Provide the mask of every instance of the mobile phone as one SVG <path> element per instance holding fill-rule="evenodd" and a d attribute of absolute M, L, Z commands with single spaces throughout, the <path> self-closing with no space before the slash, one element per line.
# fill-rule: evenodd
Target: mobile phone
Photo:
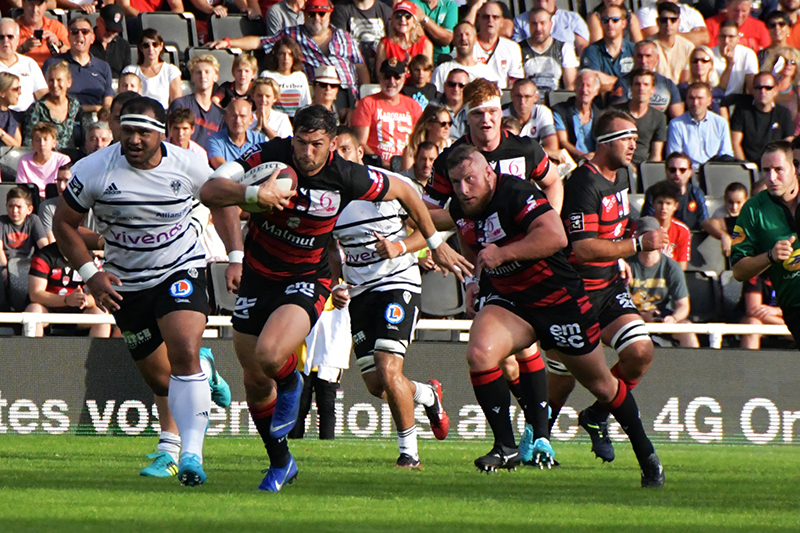
<path fill-rule="evenodd" d="M 38 30 L 34 30 L 34 38 L 38 40 L 42 40 L 43 38 L 43 29 L 36 29 Z"/>

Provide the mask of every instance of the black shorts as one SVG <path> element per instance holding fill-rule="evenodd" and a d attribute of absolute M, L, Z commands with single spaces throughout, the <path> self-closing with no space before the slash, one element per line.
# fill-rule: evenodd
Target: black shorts
<path fill-rule="evenodd" d="M 411 340 L 418 318 L 421 299 L 421 294 L 405 290 L 390 290 L 386 291 L 368 291 L 353 298 L 349 305 L 354 352 L 361 372 L 366 373 L 374 370 L 374 362 L 373 355 L 375 351 L 385 352 L 404 357 Z"/>
<path fill-rule="evenodd" d="M 640 317 L 640 314 L 632 300 L 628 291 L 622 280 L 618 279 L 606 288 L 592 291 L 587 291 L 591 304 L 595 308 L 601 329 L 604 329 L 619 317 L 632 314 L 636 315 Z"/>
<path fill-rule="evenodd" d="M 309 316 L 311 328 L 316 323 L 331 292 L 331 280 L 324 278 L 306 278 L 281 281 L 268 280 L 244 265 L 238 294 L 232 319 L 232 324 L 235 331 L 256 336 L 260 335 L 271 314 L 283 305 L 294 304 L 304 309 Z"/>
<path fill-rule="evenodd" d="M 555 349 L 566 355 L 578 356 L 590 353 L 597 347 L 600 341 L 600 327 L 597 321 L 596 313 L 587 296 L 583 295 L 558 305 L 546 307 L 531 307 L 496 294 L 490 293 L 479 298 L 479 307 L 494 305 L 501 307 L 520 317 L 532 326 L 541 348 L 546 351 Z"/>
<path fill-rule="evenodd" d="M 130 352 L 135 361 L 144 359 L 156 350 L 164 341 L 156 321 L 170 312 L 189 310 L 208 315 L 205 269 L 193 269 L 176 271 L 164 281 L 152 288 L 132 293 L 122 293 L 124 298 L 118 311 L 114 313 L 114 317 Z"/>

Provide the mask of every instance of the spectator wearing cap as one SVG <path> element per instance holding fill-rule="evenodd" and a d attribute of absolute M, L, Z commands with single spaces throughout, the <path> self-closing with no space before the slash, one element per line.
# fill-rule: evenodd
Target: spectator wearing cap
<path fill-rule="evenodd" d="M 503 10 L 498 0 L 487 0 L 477 12 L 477 46 L 473 47 L 474 59 L 478 62 L 486 65 L 494 72 L 494 78 L 498 80 L 498 86 L 501 90 L 510 87 L 516 80 L 526 77 L 522 65 L 522 57 L 520 45 L 501 35 L 501 30 L 503 18 Z"/>
<path fill-rule="evenodd" d="M 399 61 L 408 61 L 418 55 L 424 55 L 433 65 L 433 44 L 426 36 L 416 17 L 419 8 L 408 0 L 403 0 L 395 4 L 389 28 L 389 35 L 383 38 L 378 46 L 376 64 L 380 65 L 387 59 L 395 58 Z"/>
<path fill-rule="evenodd" d="M 21 124 L 23 115 L 35 100 L 42 98 L 48 91 L 45 79 L 39 65 L 32 59 L 17 52 L 19 41 L 19 25 L 12 19 L 4 18 L 0 20 L 0 72 L 6 72 L 16 75 L 19 79 L 20 87 L 19 100 L 15 105 L 11 105 L 10 109 L 15 115 L 17 122 Z"/>
<path fill-rule="evenodd" d="M 304 23 L 303 6 L 303 0 L 281 0 L 270 7 L 265 18 L 266 20 L 266 31 L 265 36 L 270 37 L 276 35 L 286 28 L 302 25 Z"/>
<path fill-rule="evenodd" d="M 298 43 L 304 59 L 304 70 L 310 81 L 313 81 L 315 69 L 320 66 L 327 65 L 335 67 L 343 88 L 348 89 L 349 100 L 346 104 L 353 105 L 358 99 L 358 84 L 370 82 L 369 71 L 364 62 L 356 42 L 348 32 L 331 26 L 330 20 L 333 7 L 328 0 L 307 0 L 305 4 L 303 25 L 286 28 L 274 36 L 268 37 L 248 36 L 230 39 L 225 39 L 208 43 L 209 48 L 220 49 L 234 47 L 249 51 L 262 47 L 266 53 L 283 37 L 290 37 Z"/>
<path fill-rule="evenodd" d="M 639 19 L 642 35 L 646 39 L 658 33 L 659 27 L 657 22 L 658 14 L 657 8 L 659 4 L 666 2 L 674 3 L 678 6 L 680 13 L 680 19 L 678 22 L 678 32 L 680 36 L 690 41 L 696 46 L 709 44 L 709 36 L 705 21 L 702 14 L 696 8 L 684 3 L 680 3 L 676 0 L 662 0 L 644 6 L 639 9 L 636 14 Z"/>
<path fill-rule="evenodd" d="M 680 9 L 677 4 L 670 2 L 663 2 L 658 5 L 658 32 L 653 39 L 658 50 L 659 58 L 656 72 L 671 80 L 676 85 L 688 79 L 689 59 L 695 46 L 692 42 L 679 35 Z"/>
<path fill-rule="evenodd" d="M 231 100 L 225 111 L 225 122 L 227 129 L 215 133 L 210 137 L 208 145 L 208 155 L 211 166 L 216 169 L 226 162 L 235 160 L 242 156 L 249 149 L 267 140 L 263 134 L 249 129 L 253 121 L 254 115 L 254 109 L 253 102 L 248 99 L 241 98 Z"/>
<path fill-rule="evenodd" d="M 773 11 L 767 15 L 765 22 L 770 36 L 771 42 L 770 46 L 762 49 L 757 54 L 758 63 L 761 69 L 765 66 L 766 60 L 770 53 L 788 46 L 788 40 L 792 30 L 792 24 L 788 13 L 781 11 Z M 799 6 L 800 0 L 796 0 Z"/>
<path fill-rule="evenodd" d="M 94 28 L 95 38 L 90 48 L 90 53 L 99 59 L 107 62 L 110 66 L 113 78 L 119 78 L 124 68 L 132 63 L 130 43 L 121 36 L 125 19 L 121 8 L 113 4 L 108 4 L 101 9 Z"/>
<path fill-rule="evenodd" d="M 374 72 L 376 64 L 376 56 L 377 48 L 382 39 L 387 35 L 393 11 L 392 7 L 379 0 L 341 0 L 335 3 L 334 11 L 331 17 L 331 25 L 335 27 L 349 32 L 358 44 L 362 56 L 370 71 Z"/>
<path fill-rule="evenodd" d="M 451 44 L 454 39 L 454 29 L 458 21 L 458 4 L 452 0 L 412 0 L 420 8 L 415 16 L 426 35 L 433 42 L 433 55 L 435 64 L 441 62 L 440 56 L 449 56 L 451 52 Z"/>
<path fill-rule="evenodd" d="M 633 65 L 634 46 L 632 42 L 624 38 L 624 30 L 627 25 L 626 8 L 615 5 L 605 5 L 600 13 L 603 30 L 603 39 L 586 47 L 581 56 L 581 68 L 597 71 L 601 82 L 601 92 L 605 93 L 612 90 L 618 79 L 632 71 Z"/>
<path fill-rule="evenodd" d="M 477 78 L 485 78 L 497 82 L 497 75 L 486 65 L 475 60 L 473 50 L 477 41 L 477 34 L 473 25 L 465 20 L 455 25 L 453 42 L 456 52 L 456 58 L 441 64 L 434 70 L 432 82 L 441 94 L 444 90 L 445 80 L 447 79 L 449 72 L 457 68 L 467 72 L 471 81 Z"/>
<path fill-rule="evenodd" d="M 319 66 L 315 71 L 315 78 L 312 84 L 312 105 L 321 105 L 330 111 L 335 113 L 340 122 L 346 122 L 344 113 L 349 114 L 350 109 L 339 110 L 336 105 L 336 102 L 341 83 L 335 68 L 331 66 Z"/>
<path fill-rule="evenodd" d="M 62 53 L 69 49 L 67 28 L 61 23 L 44 16 L 48 8 L 46 0 L 24 0 L 22 5 L 23 14 L 15 20 L 19 26 L 19 43 L 17 51 L 33 59 L 41 68 L 50 55 Z M 41 36 L 37 31 L 41 30 Z"/>
<path fill-rule="evenodd" d="M 726 20 L 735 22 L 738 28 L 740 37 L 740 44 L 749 48 L 756 52 L 770 45 L 770 36 L 765 24 L 751 15 L 752 4 L 751 0 L 727 0 L 725 4 L 726 10 L 707 19 L 706 24 L 710 37 L 709 46 L 720 44 L 719 37 L 721 27 Z"/>
<path fill-rule="evenodd" d="M 422 109 L 416 101 L 401 93 L 407 73 L 406 63 L 392 59 L 386 59 L 380 67 L 378 76 L 381 89 L 379 93 L 361 99 L 352 115 L 351 124 L 358 134 L 361 143 L 364 147 L 367 154 L 375 154 L 380 157 L 385 167 L 389 168 L 391 157 L 402 155 L 411 134 L 422 113 Z"/>

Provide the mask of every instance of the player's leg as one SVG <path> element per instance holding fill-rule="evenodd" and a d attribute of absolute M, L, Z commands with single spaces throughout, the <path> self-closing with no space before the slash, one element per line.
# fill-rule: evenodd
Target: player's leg
<path fill-rule="evenodd" d="M 134 360 L 144 380 L 154 393 L 154 402 L 158 410 L 160 431 L 156 454 L 148 454 L 148 458 L 153 459 L 153 463 L 140 471 L 140 475 L 152 477 L 169 477 L 177 474 L 181 448 L 181 441 L 178 428 L 170 411 L 168 395 L 171 369 L 167 355 L 167 346 L 163 342 L 156 350 L 142 359 Z"/>
<path fill-rule="evenodd" d="M 318 419 L 319 437 L 322 440 L 333 440 L 335 436 L 336 415 L 335 408 L 335 402 L 337 393 L 339 386 L 339 381 L 333 382 L 320 378 L 318 375 L 314 377 L 314 385 Z"/>
<path fill-rule="evenodd" d="M 546 354 L 546 359 L 548 391 L 548 398 L 550 410 L 549 425 L 549 429 L 552 433 L 552 428 L 557 420 L 561 410 L 575 387 L 576 381 L 567 368 L 560 361 L 556 352 L 551 352 Z"/>
<path fill-rule="evenodd" d="M 520 443 L 520 452 L 523 462 L 535 461 L 533 454 L 537 453 L 535 443 L 541 439 L 549 441 L 547 376 L 544 363 L 539 351 L 538 346 L 535 344 L 515 354 L 514 361 L 516 368 L 516 380 L 510 381 L 508 373 L 503 372 L 509 382 L 511 390 L 524 412 L 526 425 Z M 504 361 L 507 367 L 508 357 Z"/>
<path fill-rule="evenodd" d="M 313 396 L 315 392 L 315 382 L 316 372 L 312 371 L 308 376 L 304 376 L 303 380 L 304 384 L 299 403 L 297 422 L 292 430 L 288 433 L 288 438 L 293 439 L 303 439 L 305 432 L 305 422 L 310 410 Z M 318 390 L 315 395 L 319 396 Z"/>

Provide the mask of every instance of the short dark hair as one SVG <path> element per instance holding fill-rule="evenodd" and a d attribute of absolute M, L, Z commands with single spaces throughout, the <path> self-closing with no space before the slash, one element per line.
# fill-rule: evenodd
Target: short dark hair
<path fill-rule="evenodd" d="M 705 82 L 694 82 L 687 87 L 686 94 L 688 95 L 690 91 L 692 91 L 701 88 L 705 90 L 709 96 L 713 93 L 710 85 Z"/>
<path fill-rule="evenodd" d="M 360 140 L 358 135 L 356 131 L 352 128 L 348 126 L 344 125 L 339 125 L 336 130 L 336 135 L 338 136 L 347 135 L 351 137 L 355 141 L 357 145 L 360 145 Z"/>
<path fill-rule="evenodd" d="M 604 111 L 595 121 L 593 129 L 593 135 L 595 139 L 600 136 L 612 132 L 611 125 L 615 119 L 621 119 L 636 124 L 635 119 L 631 116 L 629 112 L 622 109 L 612 108 Z"/>
<path fill-rule="evenodd" d="M 430 59 L 426 55 L 422 54 L 416 54 L 410 61 L 408 65 L 409 70 L 416 68 L 420 68 L 424 70 L 433 70 L 434 66 Z"/>
<path fill-rule="evenodd" d="M 327 135 L 331 136 L 335 135 L 337 128 L 337 118 L 335 114 L 323 106 L 318 104 L 314 104 L 301 109 L 296 112 L 294 122 L 294 133 L 310 133 L 316 131 L 321 131 Z"/>
<path fill-rule="evenodd" d="M 176 108 L 173 112 L 169 114 L 168 121 L 168 127 L 185 122 L 187 122 L 193 127 L 195 126 L 195 122 L 196 118 L 192 110 L 188 108 Z"/>
<path fill-rule="evenodd" d="M 794 142 L 790 142 L 785 140 L 775 140 L 777 141 L 772 141 L 765 145 L 762 152 L 762 156 L 767 153 L 780 152 L 784 153 L 788 161 L 793 161 L 793 153 L 792 153 Z"/>
<path fill-rule="evenodd" d="M 130 113 L 131 114 L 144 114 L 148 111 L 152 112 L 155 119 L 165 125 L 167 120 L 166 111 L 160 102 L 152 98 L 144 96 L 137 95 L 137 97 L 129 100 L 123 105 L 120 112 L 120 116 Z"/>
<path fill-rule="evenodd" d="M 671 180 L 664 179 L 656 183 L 647 189 L 646 194 L 650 197 L 653 202 L 660 198 L 663 199 L 665 198 L 674 200 L 676 203 L 680 201 L 681 195 L 680 185 Z"/>
<path fill-rule="evenodd" d="M 448 155 L 446 159 L 446 164 L 448 171 L 451 170 L 459 165 L 476 153 L 480 153 L 478 149 L 472 144 L 462 144 L 453 149 Z"/>
<path fill-rule="evenodd" d="M 94 26 L 90 20 L 87 17 L 83 16 L 75 16 L 71 18 L 70 18 L 69 22 L 67 26 L 68 28 L 72 28 L 75 24 L 82 21 L 87 23 L 90 27 Z"/>
<path fill-rule="evenodd" d="M 71 170 L 72 165 L 73 167 L 73 162 L 71 161 L 68 162 L 60 166 L 57 170 L 57 172 L 68 170 Z"/>
<path fill-rule="evenodd" d="M 6 196 L 6 203 L 14 199 L 21 199 L 30 206 L 34 205 L 33 204 L 33 197 L 31 191 L 28 187 L 20 186 L 16 186 L 9 190 Z"/>
<path fill-rule="evenodd" d="M 433 149 L 437 150 L 438 153 L 439 151 L 439 147 L 434 143 L 430 141 L 422 141 L 417 148 L 417 153 L 418 153 L 423 150 L 428 150 Z"/>
<path fill-rule="evenodd" d="M 635 78 L 644 76 L 646 77 L 650 77 L 653 85 L 655 86 L 656 82 L 656 78 L 655 73 L 652 72 L 643 68 L 635 68 L 631 73 L 631 84 L 635 79 Z"/>
<path fill-rule="evenodd" d="M 746 197 L 748 192 L 747 187 L 743 184 L 739 182 L 732 182 L 725 188 L 723 197 L 736 192 L 744 192 Z"/>
<path fill-rule="evenodd" d="M 677 4 L 670 2 L 659 2 L 657 5 L 657 12 L 659 16 L 666 12 L 674 14 L 680 17 L 680 8 Z"/>
<path fill-rule="evenodd" d="M 720 30 L 727 27 L 731 27 L 735 28 L 738 33 L 739 27 L 739 25 L 734 21 L 729 19 L 725 19 L 720 25 Z"/>
<path fill-rule="evenodd" d="M 123 91 L 115 96 L 112 101 L 110 108 L 111 109 L 118 105 L 120 109 L 129 101 L 133 99 L 141 96 L 142 95 L 133 91 Z"/>
<path fill-rule="evenodd" d="M 674 159 L 679 159 L 677 158 L 683 159 L 687 161 L 691 164 L 692 160 L 685 152 L 679 152 L 675 151 L 677 152 L 672 152 L 666 157 L 665 162 L 665 166 L 668 166 L 670 162 Z"/>

